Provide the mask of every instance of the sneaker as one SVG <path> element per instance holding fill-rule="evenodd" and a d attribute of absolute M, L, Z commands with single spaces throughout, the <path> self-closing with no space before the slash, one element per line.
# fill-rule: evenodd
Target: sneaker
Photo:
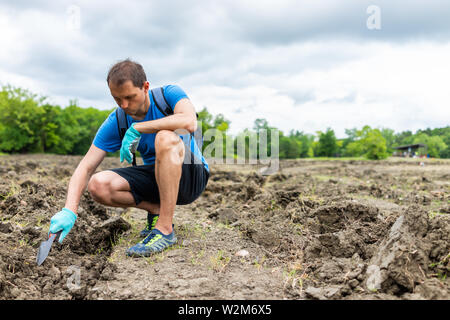
<path fill-rule="evenodd" d="M 157 214 L 153 214 L 149 212 L 148 211 L 147 218 L 147 223 L 145 227 L 140 233 L 140 237 L 144 238 L 148 236 L 156 224 L 159 217 L 159 215 Z"/>
<path fill-rule="evenodd" d="M 126 251 L 126 255 L 133 257 L 147 257 L 155 253 L 161 252 L 166 249 L 172 245 L 176 243 L 177 239 L 173 228 L 172 234 L 165 235 L 158 230 L 154 228 L 147 237 Z"/>

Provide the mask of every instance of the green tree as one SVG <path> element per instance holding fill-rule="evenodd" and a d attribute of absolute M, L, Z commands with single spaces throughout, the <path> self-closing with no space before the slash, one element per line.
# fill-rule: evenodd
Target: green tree
<path fill-rule="evenodd" d="M 58 132 L 59 128 L 58 124 L 55 120 L 61 115 L 61 108 L 58 106 L 53 106 L 49 104 L 42 105 L 43 112 L 44 111 L 41 117 L 42 125 L 40 132 L 41 137 L 40 139 L 42 147 L 42 152 L 52 152 L 53 148 L 57 147 L 61 142 L 61 137 Z"/>
<path fill-rule="evenodd" d="M 297 140 L 295 136 L 289 135 L 291 136 L 285 136 L 280 133 L 280 138 L 279 136 L 280 141 L 279 148 L 279 158 L 282 159 L 295 159 L 300 157 L 301 143 L 301 141 Z"/>
<path fill-rule="evenodd" d="M 393 146 L 401 146 L 411 144 L 413 143 L 414 137 L 412 132 L 408 130 L 409 131 L 405 131 L 395 134 L 394 137 Z"/>
<path fill-rule="evenodd" d="M 351 140 L 353 140 L 346 145 L 345 154 L 347 156 L 363 156 L 369 159 L 376 160 L 383 159 L 387 158 L 389 154 L 387 151 L 386 140 L 379 129 L 373 129 L 369 126 L 365 126 L 360 130 L 345 130 Z"/>
<path fill-rule="evenodd" d="M 43 147 L 41 139 L 41 132 L 45 129 L 42 123 L 42 117 L 45 111 L 39 106 L 46 98 L 40 98 L 26 90 L 9 86 L 4 86 L 0 94 L 0 125 L 0 150 L 10 152 L 43 152 Z"/>
<path fill-rule="evenodd" d="M 386 141 L 387 152 L 390 154 L 394 151 L 393 146 L 395 139 L 395 135 L 394 130 L 387 128 L 382 128 L 381 130 L 381 134 Z"/>
<path fill-rule="evenodd" d="M 428 128 L 425 130 L 419 130 L 417 131 L 415 136 L 419 135 L 420 133 L 424 133 L 431 137 L 434 136 L 439 136 L 446 145 L 447 147 L 444 149 L 440 149 L 439 156 L 441 158 L 450 158 L 450 126 L 446 126 L 448 127 L 438 128 L 432 129 Z M 436 143 L 439 144 L 439 143 L 436 139 Z"/>
<path fill-rule="evenodd" d="M 383 136 L 379 129 L 374 129 L 369 131 L 368 131 L 366 135 L 361 140 L 362 145 L 363 143 L 363 148 L 365 152 L 364 156 L 369 159 L 374 160 L 386 159 L 389 155 L 387 151 L 386 140 Z"/>
<path fill-rule="evenodd" d="M 332 157 L 336 155 L 337 148 L 338 148 L 337 144 L 337 140 L 334 132 L 331 128 L 327 128 L 326 132 L 324 133 L 320 131 L 318 133 L 319 141 L 318 139 L 317 152 L 317 156 L 322 157 Z"/>
<path fill-rule="evenodd" d="M 418 151 L 420 155 L 424 155 L 427 153 L 432 157 L 439 157 L 442 151 L 446 150 L 448 147 L 447 145 L 440 136 L 430 136 L 425 133 L 420 133 L 415 136 L 413 144 L 420 143 L 427 145 L 427 148 L 422 148 Z"/>
<path fill-rule="evenodd" d="M 295 138 L 298 142 L 299 146 L 299 157 L 302 158 L 313 157 L 314 155 L 313 147 L 314 135 L 310 134 L 305 134 L 301 131 L 295 131 L 291 130 L 290 137 L 291 137 Z M 280 147 L 280 154 L 281 152 L 281 145 Z"/>

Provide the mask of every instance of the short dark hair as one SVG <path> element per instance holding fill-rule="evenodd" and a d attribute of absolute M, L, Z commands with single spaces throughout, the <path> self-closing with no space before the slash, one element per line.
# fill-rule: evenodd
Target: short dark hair
<path fill-rule="evenodd" d="M 108 73 L 107 80 L 109 86 L 110 82 L 118 86 L 120 86 L 130 79 L 135 87 L 141 88 L 147 80 L 147 78 L 143 68 L 139 63 L 132 61 L 128 58 L 128 59 L 118 62 L 111 67 Z"/>

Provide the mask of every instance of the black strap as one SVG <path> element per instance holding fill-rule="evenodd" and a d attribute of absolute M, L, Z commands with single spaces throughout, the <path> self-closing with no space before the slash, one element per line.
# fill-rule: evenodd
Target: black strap
<path fill-rule="evenodd" d="M 118 128 L 119 135 L 121 140 L 123 140 L 125 134 L 127 129 L 128 129 L 128 124 L 126 118 L 125 112 L 119 106 L 116 110 L 116 116 L 117 120 Z"/>
<path fill-rule="evenodd" d="M 151 90 L 152 95 L 155 103 L 160 112 L 164 114 L 164 116 L 172 115 L 174 112 L 167 102 L 164 95 L 163 89 L 164 88 L 160 87 L 159 88 L 155 88 Z"/>
<path fill-rule="evenodd" d="M 164 95 L 164 92 L 162 87 L 158 87 L 160 88 L 155 88 L 151 90 L 152 95 L 155 103 L 157 107 L 160 111 L 162 113 L 166 116 L 174 114 L 174 112 L 170 106 L 169 105 Z M 196 117 L 198 118 L 198 113 L 196 113 Z"/>
<path fill-rule="evenodd" d="M 121 141 L 122 141 L 128 128 L 128 124 L 125 112 L 124 111 L 122 108 L 118 107 L 116 110 L 116 115 L 118 127 L 118 130 Z M 136 166 L 136 157 L 135 153 L 131 153 L 133 154 L 133 160 L 132 165 L 135 166 Z"/>

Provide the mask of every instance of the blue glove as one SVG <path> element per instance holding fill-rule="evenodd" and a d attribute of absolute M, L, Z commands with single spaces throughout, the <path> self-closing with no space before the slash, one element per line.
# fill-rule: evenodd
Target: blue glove
<path fill-rule="evenodd" d="M 50 222 L 50 226 L 49 233 L 56 233 L 61 230 L 62 230 L 61 234 L 59 238 L 59 242 L 62 243 L 63 240 L 69 232 L 73 226 L 77 218 L 76 214 L 71 211 L 70 209 L 64 208 L 59 212 L 57 213 L 51 218 Z"/>
<path fill-rule="evenodd" d="M 122 163 L 125 159 L 128 163 L 132 163 L 133 158 L 133 154 L 132 153 L 136 152 L 137 149 L 141 138 L 141 133 L 134 129 L 134 122 L 129 129 L 126 132 L 123 139 L 122 144 L 120 151 L 120 162 Z"/>

